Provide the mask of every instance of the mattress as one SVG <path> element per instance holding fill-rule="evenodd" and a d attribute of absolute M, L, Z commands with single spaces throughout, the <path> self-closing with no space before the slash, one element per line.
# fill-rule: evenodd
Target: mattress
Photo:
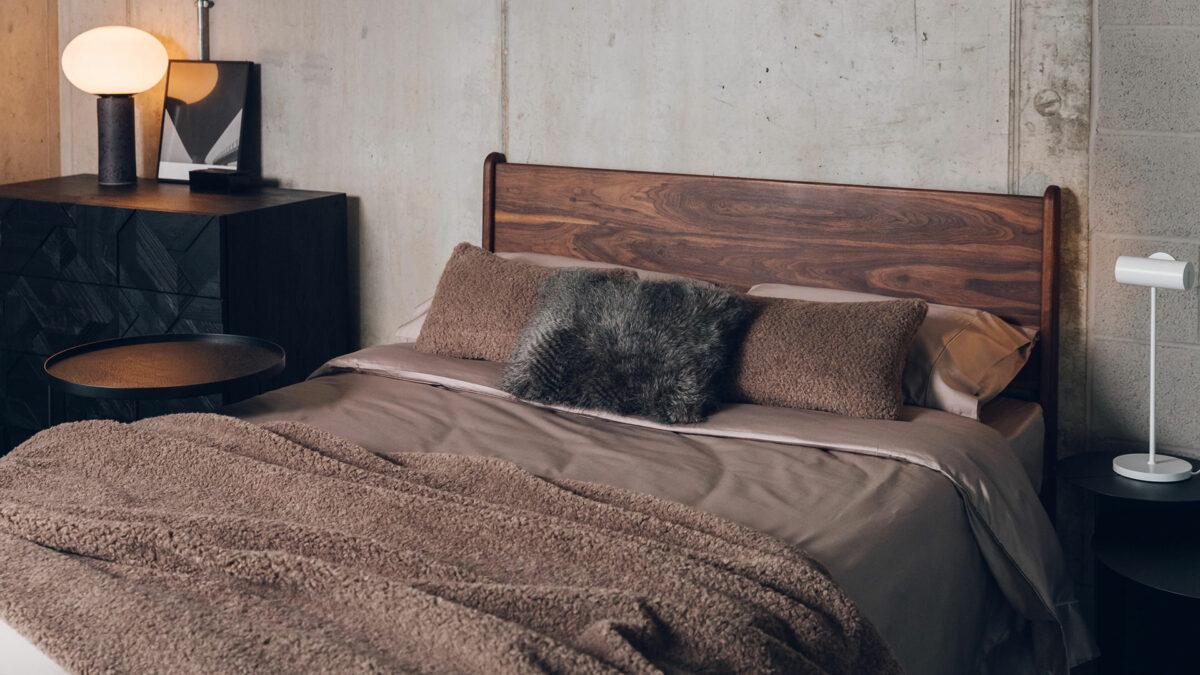
<path fill-rule="evenodd" d="M 560 411 L 536 410 L 518 403 L 368 373 L 334 372 L 233 406 L 227 412 L 252 421 L 291 419 L 316 425 L 383 455 L 414 450 L 500 456 L 542 475 L 604 482 L 678 501 L 762 530 L 802 547 L 823 564 L 874 623 L 909 672 L 954 673 L 979 670 L 979 658 L 1019 632 L 1021 622 L 992 577 L 971 533 L 959 494 L 944 477 L 924 467 L 890 459 L 765 442 L 663 432 Z M 1037 404 L 1004 400 L 987 406 L 981 426 L 1000 433 L 1034 484 L 1040 482 L 1042 422 Z M 61 672 L 53 663 L 13 631 L 0 626 L 0 672 Z M 474 371 L 496 369 L 496 365 L 470 361 L 459 366 Z"/>

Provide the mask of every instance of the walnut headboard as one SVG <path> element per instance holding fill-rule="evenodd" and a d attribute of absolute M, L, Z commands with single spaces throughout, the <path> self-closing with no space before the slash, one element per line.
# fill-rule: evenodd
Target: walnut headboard
<path fill-rule="evenodd" d="M 504 156 L 495 152 L 484 160 L 483 247 L 493 251 L 533 251 L 675 273 L 745 288 L 757 283 L 778 282 L 920 298 L 937 303 L 984 309 L 1018 325 L 1036 328 L 1042 333 L 1038 352 L 1015 385 L 1031 392 L 1043 406 L 1048 427 L 1046 461 L 1054 459 L 1057 376 L 1057 238 L 1060 218 L 1060 190 L 1052 185 L 1039 197 L 624 171 L 506 163 Z"/>

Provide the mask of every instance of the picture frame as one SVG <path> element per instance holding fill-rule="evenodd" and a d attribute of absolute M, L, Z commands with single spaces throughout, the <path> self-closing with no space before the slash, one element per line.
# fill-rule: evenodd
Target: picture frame
<path fill-rule="evenodd" d="M 215 61 L 171 60 L 169 64 L 162 112 L 157 177 L 160 182 L 188 182 L 190 171 L 200 169 L 246 170 L 250 86 L 253 73 L 253 63 L 248 61 Z"/>

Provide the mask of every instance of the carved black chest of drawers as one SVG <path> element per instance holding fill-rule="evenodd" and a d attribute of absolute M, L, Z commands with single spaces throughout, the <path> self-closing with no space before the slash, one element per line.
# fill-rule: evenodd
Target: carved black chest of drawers
<path fill-rule="evenodd" d="M 235 195 L 192 194 L 187 186 L 144 181 L 128 189 L 101 188 L 92 174 L 0 186 L 0 451 L 0 455 L 46 425 L 47 395 L 41 364 L 48 355 L 78 344 L 107 338 L 163 333 L 227 332 L 260 337 L 280 343 L 287 351 L 287 370 L 272 384 L 281 385 L 297 382 L 326 360 L 351 348 L 348 302 L 346 198 L 344 194 L 267 188 Z M 69 418 L 126 417 L 128 402 L 83 399 L 67 401 Z M 157 409 L 143 407 L 143 414 L 215 408 L 219 400 L 162 402 Z"/>

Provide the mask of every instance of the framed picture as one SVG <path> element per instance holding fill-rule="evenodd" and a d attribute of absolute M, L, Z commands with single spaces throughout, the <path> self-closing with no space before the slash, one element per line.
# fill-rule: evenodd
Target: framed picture
<path fill-rule="evenodd" d="M 236 61 L 196 61 L 174 60 L 169 62 L 159 150 L 158 180 L 170 182 L 188 182 L 190 170 L 210 168 L 238 170 L 246 134 L 245 117 L 252 63 Z"/>

